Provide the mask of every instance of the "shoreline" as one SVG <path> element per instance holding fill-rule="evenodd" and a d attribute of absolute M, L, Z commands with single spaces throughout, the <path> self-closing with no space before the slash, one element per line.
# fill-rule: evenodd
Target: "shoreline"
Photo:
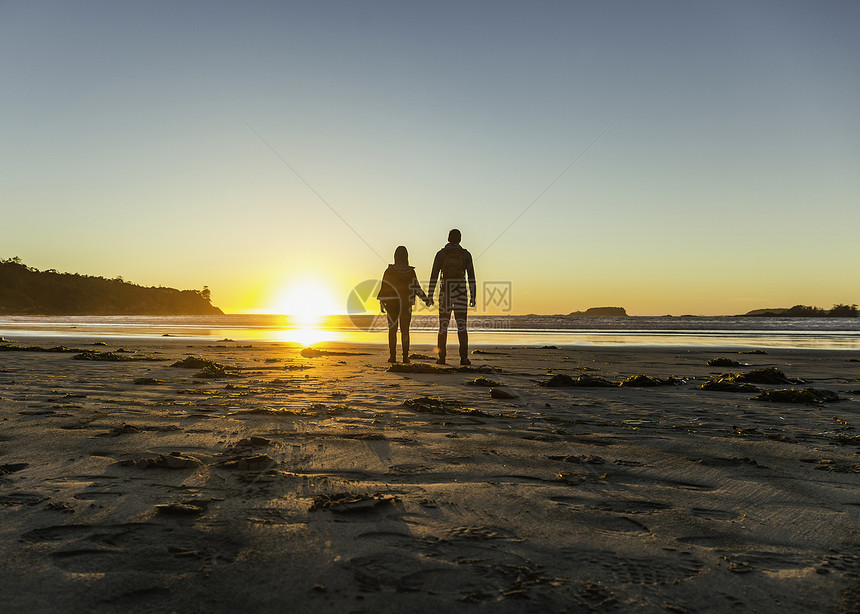
<path fill-rule="evenodd" d="M 609 332 L 563 332 L 485 333 L 470 330 L 469 347 L 517 346 L 538 347 L 549 345 L 579 349 L 598 348 L 710 349 L 732 351 L 761 347 L 770 349 L 828 351 L 860 351 L 860 336 L 844 336 L 837 333 L 823 336 L 763 333 L 759 335 L 687 334 L 632 334 Z M 59 334 L 55 331 L 41 331 L 0 329 L 0 337 L 24 344 L 58 345 L 90 342 L 97 340 L 112 344 L 157 344 L 162 341 L 203 345 L 221 343 L 271 345 L 302 347 L 322 345 L 346 345 L 387 346 L 386 332 L 382 331 L 344 335 L 338 332 L 315 329 L 294 328 L 263 332 L 258 335 L 242 335 L 242 331 L 220 330 L 207 336 L 184 334 L 180 331 L 144 334 L 122 334 L 115 332 L 83 332 L 71 331 Z M 411 331 L 412 345 L 435 346 L 436 333 L 432 331 Z"/>
<path fill-rule="evenodd" d="M 693 325 L 670 322 L 663 318 L 626 318 L 637 322 L 618 322 L 619 318 L 593 318 L 588 326 L 554 328 L 543 322 L 518 320 L 522 328 L 514 328 L 512 319 L 477 314 L 470 317 L 470 345 L 475 347 L 489 345 L 551 345 L 590 347 L 599 346 L 756 347 L 860 350 L 860 320 L 838 323 L 832 318 L 795 320 L 776 325 L 767 319 L 748 327 L 737 327 L 731 318 L 705 318 Z M 386 342 L 386 330 L 379 320 L 362 316 L 354 322 L 344 315 L 340 319 L 315 322 L 292 320 L 287 316 L 229 315 L 214 317 L 172 317 L 140 316 L 92 317 L 0 318 L 0 336 L 70 340 L 96 337 L 106 342 L 151 343 L 168 337 L 193 343 L 232 340 L 239 343 L 294 343 L 305 346 L 328 342 L 355 344 L 377 344 Z M 414 343 L 436 344 L 436 326 L 416 327 L 424 319 L 435 324 L 435 316 L 415 316 L 411 332 Z M 536 327 L 524 327 L 529 322 Z"/>
<path fill-rule="evenodd" d="M 0 466 L 0 546 L 3 559 L 0 588 L 8 608 L 26 611 L 268 611 L 290 607 L 297 611 L 551 611 L 608 609 L 654 611 L 852 611 L 860 594 L 860 461 L 860 440 L 851 427 L 860 421 L 860 365 L 856 351 L 766 348 L 766 354 L 741 354 L 727 347 L 480 347 L 470 372 L 397 373 L 388 371 L 384 344 L 332 344 L 308 358 L 297 345 L 177 339 L 111 341 L 93 337 L 81 348 L 140 360 L 74 360 L 72 353 L 0 352 Z M 716 374 L 775 367 L 800 383 L 760 388 L 814 387 L 834 391 L 845 400 L 817 405 L 754 402 L 750 393 L 708 392 L 696 387 Z M 649 387 L 552 388 L 537 385 L 557 375 L 598 377 L 615 382 L 640 374 L 682 383 Z M 210 378 L 170 365 L 191 353 L 227 366 L 229 375 Z M 416 344 L 414 364 L 432 366 L 432 346 Z M 483 376 L 514 398 L 495 398 L 489 386 L 463 385 Z M 719 356 L 747 364 L 711 368 L 704 363 Z"/>

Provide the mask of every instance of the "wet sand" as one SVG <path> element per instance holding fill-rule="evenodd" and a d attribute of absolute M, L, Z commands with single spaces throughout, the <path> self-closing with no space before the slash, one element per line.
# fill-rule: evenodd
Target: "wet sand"
<path fill-rule="evenodd" d="M 414 347 L 427 373 L 389 372 L 384 346 L 322 346 L 318 353 L 287 344 L 194 343 L 173 339 L 104 346 L 89 340 L 63 341 L 91 354 L 76 352 L 0 351 L 0 597 L 6 611 L 64 612 L 431 612 L 627 612 L 857 612 L 860 595 L 860 437 L 860 352 L 768 349 L 766 354 L 741 354 L 728 348 L 485 347 L 473 355 L 473 372 L 432 372 L 432 348 Z M 775 367 L 796 383 L 756 385 L 762 389 L 810 388 L 838 393 L 841 401 L 782 404 L 752 400 L 757 393 L 699 390 L 704 382 L 722 373 L 739 373 Z M 640 373 L 663 381 L 659 386 L 544 387 L 556 374 L 581 383 L 601 379 L 615 384 Z M 219 364 L 171 367 L 190 354 Z M 745 363 L 724 368 L 705 364 L 718 356 Z M 0 344 L 57 346 L 59 339 Z"/>

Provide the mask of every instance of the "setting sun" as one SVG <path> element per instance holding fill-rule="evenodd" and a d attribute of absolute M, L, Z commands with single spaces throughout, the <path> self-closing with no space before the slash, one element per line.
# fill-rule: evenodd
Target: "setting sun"
<path fill-rule="evenodd" d="M 335 294 L 330 287 L 320 280 L 314 278 L 297 280 L 289 283 L 284 288 L 275 298 L 272 307 L 274 313 L 293 316 L 302 322 L 315 322 L 321 317 L 335 313 L 343 312 L 343 306 L 335 299 Z"/>
<path fill-rule="evenodd" d="M 279 340 L 297 343 L 306 346 L 332 339 L 332 331 L 326 331 L 323 326 L 326 316 L 343 311 L 343 308 L 336 299 L 336 294 L 326 283 L 317 278 L 303 278 L 289 281 L 270 303 L 272 312 L 286 316 L 284 329 L 279 336 Z"/>

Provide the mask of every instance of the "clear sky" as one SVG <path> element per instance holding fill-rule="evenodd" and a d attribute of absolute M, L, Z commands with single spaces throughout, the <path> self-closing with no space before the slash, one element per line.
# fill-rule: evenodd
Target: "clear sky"
<path fill-rule="evenodd" d="M 405 244 L 420 277 L 425 277 L 450 228 L 460 227 L 480 280 L 511 281 L 514 313 L 565 313 L 594 306 L 623 306 L 634 315 L 741 313 L 753 308 L 860 301 L 860 3 L 853 1 L 446 1 L 317 1 L 173 2 L 0 0 L 0 258 L 18 257 L 31 266 L 126 279 L 144 285 L 211 289 L 214 304 L 229 312 L 269 310 L 302 279 L 317 279 L 340 307 L 354 283 L 380 276 L 397 245 Z"/>

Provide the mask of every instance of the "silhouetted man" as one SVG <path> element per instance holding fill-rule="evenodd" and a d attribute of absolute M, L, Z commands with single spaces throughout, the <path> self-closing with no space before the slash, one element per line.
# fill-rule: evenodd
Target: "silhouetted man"
<path fill-rule="evenodd" d="M 459 230 L 454 229 L 449 232 L 447 245 L 436 254 L 432 268 L 428 294 L 431 306 L 438 277 L 441 273 L 439 304 L 438 364 L 445 364 L 446 354 L 447 333 L 452 311 L 457 325 L 460 359 L 460 365 L 469 365 L 468 350 L 467 315 L 468 307 L 476 307 L 476 283 L 472 257 L 470 253 L 460 246 L 461 234 Z"/>

